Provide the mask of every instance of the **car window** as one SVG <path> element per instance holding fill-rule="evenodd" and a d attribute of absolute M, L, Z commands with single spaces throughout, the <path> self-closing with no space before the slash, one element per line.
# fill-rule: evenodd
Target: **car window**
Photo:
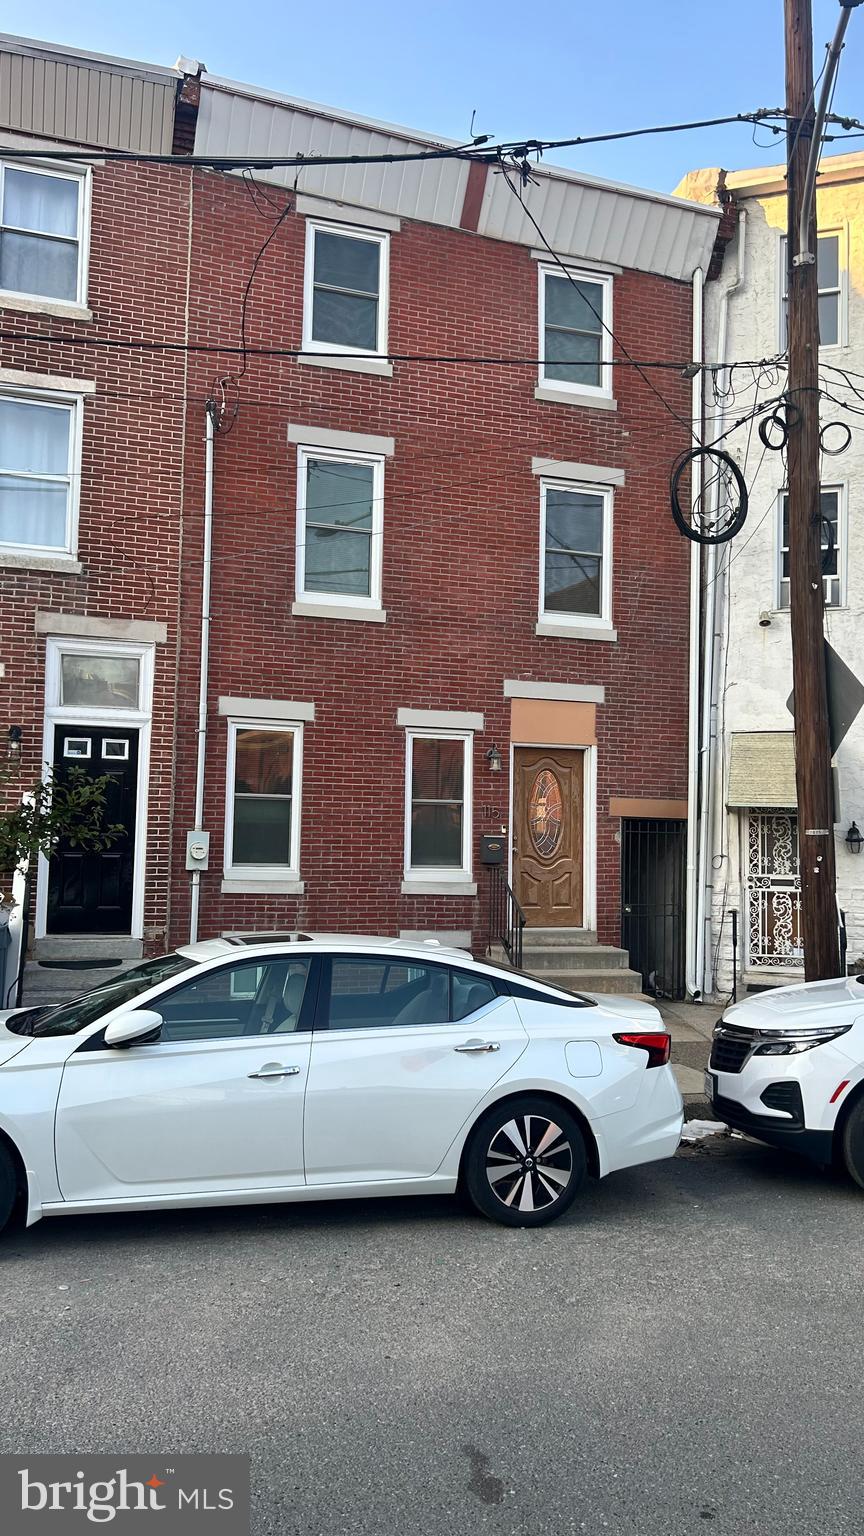
<path fill-rule="evenodd" d="M 461 1020 L 495 999 L 498 995 L 497 987 L 492 980 L 473 973 L 453 970 L 451 974 L 452 997 L 451 1016 L 454 1021 Z"/>
<path fill-rule="evenodd" d="M 103 983 L 70 1003 L 38 1011 L 32 1022 L 33 1035 L 63 1035 L 77 1032 L 123 1004 L 132 1004 L 138 995 L 179 973 L 196 969 L 196 962 L 175 952 L 146 961 L 124 972 L 119 978 Z"/>
<path fill-rule="evenodd" d="M 190 1041 L 293 1032 L 298 1026 L 309 974 L 310 960 L 286 957 L 265 961 L 251 960 L 209 971 L 198 979 L 180 986 L 154 1000 L 153 1006 L 163 1017 L 162 1042 Z"/>
<path fill-rule="evenodd" d="M 449 1022 L 449 979 L 446 967 L 344 955 L 332 959 L 328 1023 L 330 1029 L 439 1024 Z"/>

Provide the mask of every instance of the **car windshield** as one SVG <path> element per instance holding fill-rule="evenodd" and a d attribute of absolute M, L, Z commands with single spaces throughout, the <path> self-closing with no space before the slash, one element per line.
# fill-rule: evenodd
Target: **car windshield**
<path fill-rule="evenodd" d="M 194 961 L 175 952 L 146 961 L 124 972 L 121 976 L 94 989 L 68 1003 L 49 1010 L 40 1010 L 31 1019 L 30 1033 L 38 1036 L 63 1035 L 77 1032 L 120 1005 L 130 1002 L 140 994 L 159 983 L 194 967 Z"/>

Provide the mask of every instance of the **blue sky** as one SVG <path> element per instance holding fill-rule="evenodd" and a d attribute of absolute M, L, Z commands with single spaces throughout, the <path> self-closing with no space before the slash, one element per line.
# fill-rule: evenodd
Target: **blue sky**
<path fill-rule="evenodd" d="M 211 72 L 452 137 L 465 137 L 476 108 L 475 132 L 490 132 L 498 138 L 556 137 L 713 116 L 783 103 L 783 0 L 605 0 L 548 0 L 541 6 L 502 0 L 496 5 L 469 6 L 462 1 L 330 0 L 326 6 L 287 0 L 149 0 L 143 5 L 106 5 L 104 0 L 6 0 L 1 26 L 9 32 L 157 63 L 172 64 L 180 53 L 201 59 Z M 756 148 L 750 127 L 744 125 L 556 153 L 558 163 L 616 179 L 669 191 L 685 171 L 698 166 L 767 164 L 782 159 L 781 142 L 762 130 Z M 864 109 L 864 7 L 852 16 L 834 109 L 861 116 Z M 836 23 L 839 0 L 813 0 L 817 69 Z"/>

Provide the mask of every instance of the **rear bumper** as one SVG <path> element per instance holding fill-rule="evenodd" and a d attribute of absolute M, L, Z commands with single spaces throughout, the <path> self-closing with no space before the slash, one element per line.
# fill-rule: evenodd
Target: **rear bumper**
<path fill-rule="evenodd" d="M 595 1129 L 602 1136 L 601 1173 L 606 1173 L 674 1156 L 680 1142 L 683 1120 L 683 1103 L 671 1065 L 644 1069 L 635 1103 L 626 1110 L 602 1116 L 595 1123 Z"/>
<path fill-rule="evenodd" d="M 831 1130 L 812 1130 L 800 1125 L 793 1125 L 774 1115 L 767 1116 L 754 1113 L 738 1102 L 716 1093 L 711 1100 L 712 1109 L 716 1116 L 732 1128 L 772 1145 L 795 1152 L 821 1164 L 831 1163 L 833 1154 L 833 1134 Z"/>

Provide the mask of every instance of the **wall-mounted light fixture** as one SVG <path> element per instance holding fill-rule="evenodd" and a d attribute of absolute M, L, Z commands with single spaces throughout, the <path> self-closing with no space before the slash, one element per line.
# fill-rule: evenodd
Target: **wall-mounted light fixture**
<path fill-rule="evenodd" d="M 759 627 L 770 627 L 772 624 L 772 617 L 770 612 L 766 610 L 761 610 L 759 618 Z"/>
<path fill-rule="evenodd" d="M 847 847 L 852 854 L 860 854 L 864 841 L 864 837 L 853 820 L 846 834 L 845 841 Z"/>
<path fill-rule="evenodd" d="M 16 758 L 21 755 L 23 731 L 21 725 L 11 725 L 8 729 L 8 744 L 7 753 L 10 758 Z"/>
<path fill-rule="evenodd" d="M 502 771 L 502 754 L 494 743 L 486 752 L 485 756 L 491 772 L 497 773 Z"/>

